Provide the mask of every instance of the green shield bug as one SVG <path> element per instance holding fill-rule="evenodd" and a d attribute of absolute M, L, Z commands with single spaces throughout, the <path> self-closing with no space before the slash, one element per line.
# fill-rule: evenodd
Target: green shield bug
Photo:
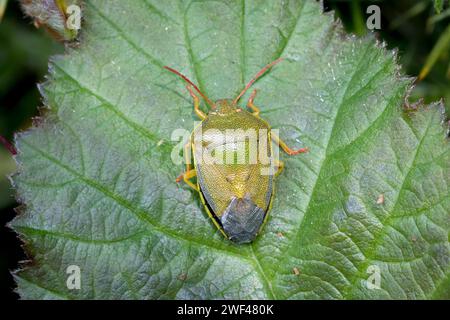
<path fill-rule="evenodd" d="M 271 207 L 274 194 L 274 179 L 283 169 L 283 163 L 273 157 L 272 140 L 284 150 L 287 154 L 292 155 L 307 152 L 307 148 L 292 150 L 272 131 L 268 123 L 259 117 L 259 108 L 255 106 L 254 101 L 257 90 L 253 91 L 246 106 L 252 111 L 250 112 L 238 106 L 238 101 L 257 79 L 283 59 L 277 59 L 260 70 L 249 82 L 235 99 L 223 99 L 213 102 L 193 83 L 185 76 L 172 68 L 165 66 L 164 68 L 179 76 L 188 83 L 187 88 L 194 102 L 194 111 L 202 121 L 194 130 L 184 149 L 184 156 L 186 164 L 186 171 L 177 178 L 177 182 L 183 180 L 192 188 L 198 192 L 205 209 L 213 222 L 226 238 L 236 243 L 247 243 L 253 241 L 266 221 Z M 192 88 L 200 95 L 211 108 L 207 115 L 199 108 L 200 100 Z M 278 170 L 264 171 L 266 163 L 265 159 Z M 252 139 L 257 147 L 257 158 L 254 157 Z M 193 168 L 189 161 L 193 153 Z M 196 184 L 190 180 L 196 177 Z"/>

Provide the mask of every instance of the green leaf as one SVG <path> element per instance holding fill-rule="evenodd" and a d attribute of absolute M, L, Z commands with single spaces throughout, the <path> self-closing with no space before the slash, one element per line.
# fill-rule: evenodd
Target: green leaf
<path fill-rule="evenodd" d="M 0 0 L 0 23 L 2 19 L 5 11 L 6 9 L 7 4 L 7 0 Z"/>
<path fill-rule="evenodd" d="M 440 14 L 442 12 L 444 5 L 444 0 L 434 0 L 434 8 L 437 14 Z"/>
<path fill-rule="evenodd" d="M 0 176 L 5 178 L 0 179 L 0 209 L 2 209 L 13 203 L 15 197 L 11 193 L 11 188 L 10 184 L 6 178 L 6 176 L 10 174 L 15 171 L 15 164 L 10 154 L 7 150 L 1 149 L 0 152 Z M 2 147 L 3 149 L 3 144 Z"/>
<path fill-rule="evenodd" d="M 99 0 L 86 3 L 80 46 L 52 60 L 50 79 L 43 87 L 48 110 L 37 126 L 17 137 L 19 173 L 13 178 L 20 199 L 25 205 L 11 226 L 22 235 L 33 262 L 15 274 L 21 298 L 52 299 L 164 299 L 263 298 L 290 299 L 449 298 L 450 148 L 442 122 L 443 104 L 402 108 L 412 80 L 400 74 L 395 52 L 387 51 L 370 37 L 362 39 L 345 35 L 341 25 L 323 13 L 315 1 L 136 1 L 131 4 L 123 1 Z M 180 79 L 162 68 L 166 64 L 188 75 L 212 99 L 235 97 L 245 84 L 262 66 L 281 56 L 286 59 L 253 85 L 259 90 L 256 100 L 263 116 L 291 147 L 310 146 L 309 154 L 290 157 L 281 155 L 287 166 L 276 182 L 276 194 L 269 220 L 254 244 L 237 246 L 224 239 L 207 216 L 196 193 L 174 181 L 184 167 L 173 164 L 170 154 L 178 142 L 171 141 L 172 131 L 181 127 L 191 131 L 196 120 L 191 99 Z M 69 290 L 66 285 L 68 265 L 80 266 L 81 289 Z M 380 289 L 366 285 L 373 270 L 381 272 Z"/>
<path fill-rule="evenodd" d="M 450 25 L 448 25 L 444 32 L 440 36 L 429 55 L 427 56 L 425 64 L 422 68 L 419 75 L 419 81 L 425 78 L 438 60 L 440 56 L 444 55 L 449 50 L 450 44 Z"/>

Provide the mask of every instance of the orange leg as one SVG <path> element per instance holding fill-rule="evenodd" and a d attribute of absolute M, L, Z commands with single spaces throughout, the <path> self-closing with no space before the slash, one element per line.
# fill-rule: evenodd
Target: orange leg
<path fill-rule="evenodd" d="M 184 157 L 186 165 L 186 172 L 182 173 L 181 175 L 177 177 L 176 181 L 178 184 L 182 180 L 192 188 L 197 191 L 198 191 L 198 187 L 193 183 L 189 180 L 192 178 L 196 176 L 196 171 L 195 169 L 191 169 L 191 156 L 190 158 L 191 152 L 191 142 L 190 140 L 185 144 L 184 149 Z"/>
<path fill-rule="evenodd" d="M 197 115 L 198 115 L 201 120 L 204 120 L 206 117 L 206 115 L 200 110 L 199 105 L 199 99 L 195 94 L 192 89 L 190 85 L 186 86 L 186 87 L 194 101 L 194 110 Z"/>
<path fill-rule="evenodd" d="M 292 149 L 288 147 L 286 143 L 281 140 L 277 135 L 272 132 L 271 131 L 271 136 L 275 143 L 276 143 L 289 155 L 295 155 L 301 153 L 305 153 L 309 151 L 309 149 L 307 148 L 302 148 L 295 150 Z"/>
<path fill-rule="evenodd" d="M 196 177 L 196 170 L 194 169 L 191 170 L 186 172 L 177 177 L 176 182 L 180 182 L 182 180 L 190 187 L 195 190 L 198 191 L 198 187 L 192 182 L 189 180 L 191 179 L 195 177 Z"/>
<path fill-rule="evenodd" d="M 249 108 L 253 111 L 253 115 L 258 117 L 260 112 L 259 108 L 256 106 L 255 106 L 253 102 L 257 92 L 256 88 L 252 93 L 247 103 L 247 107 Z"/>
<path fill-rule="evenodd" d="M 281 160 L 276 160 L 275 165 L 277 166 L 277 170 L 275 174 L 275 178 L 276 177 L 283 171 L 284 167 L 284 162 L 280 161 Z"/>

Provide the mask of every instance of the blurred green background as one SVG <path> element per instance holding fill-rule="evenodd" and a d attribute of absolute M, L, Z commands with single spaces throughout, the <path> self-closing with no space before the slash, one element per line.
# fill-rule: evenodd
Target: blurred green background
<path fill-rule="evenodd" d="M 42 105 L 39 92 L 37 88 L 37 83 L 42 82 L 47 71 L 48 61 L 49 56 L 63 52 L 63 45 L 55 41 L 42 30 L 35 29 L 30 18 L 25 18 L 17 1 L 9 0 L 2 20 L 0 24 L 0 135 L 13 142 L 14 132 L 25 130 L 32 124 L 32 118 L 38 115 L 38 107 Z M 13 209 L 17 206 L 14 199 L 14 192 L 6 176 L 15 170 L 14 162 L 7 150 L 0 144 L 0 265 L 0 287 L 2 295 L 8 298 L 17 298 L 17 294 L 13 293 L 14 284 L 10 271 L 18 269 L 18 261 L 26 259 L 20 246 L 20 242 L 14 233 L 4 225 L 16 215 Z"/>
<path fill-rule="evenodd" d="M 435 61 L 430 71 L 424 79 L 418 82 L 412 93 L 411 100 L 414 101 L 423 96 L 426 103 L 444 98 L 448 115 L 450 96 L 450 10 L 448 1 L 444 0 L 350 1 L 324 0 L 324 7 L 326 11 L 334 10 L 336 16 L 342 19 L 347 30 L 361 36 L 367 34 L 366 24 L 367 14 L 366 9 L 369 5 L 376 4 L 381 8 L 381 30 L 377 31 L 379 39 L 386 41 L 388 48 L 398 48 L 400 60 L 404 73 L 413 76 L 418 76 L 429 61 Z M 38 109 L 42 104 L 36 84 L 44 81 L 50 55 L 63 53 L 63 46 L 43 31 L 35 28 L 30 18 L 25 18 L 17 2 L 9 0 L 0 27 L 0 135 L 13 142 L 14 132 L 25 130 L 32 124 L 32 118 L 38 116 Z M 0 287 L 2 296 L 12 299 L 19 298 L 13 291 L 14 284 L 10 271 L 17 269 L 20 261 L 26 259 L 16 235 L 5 226 L 15 215 L 14 209 L 17 205 L 14 199 L 14 193 L 6 176 L 15 170 L 14 161 L 8 152 L 0 144 Z M 0 0 L 0 13 L 2 4 L 5 0 Z"/>

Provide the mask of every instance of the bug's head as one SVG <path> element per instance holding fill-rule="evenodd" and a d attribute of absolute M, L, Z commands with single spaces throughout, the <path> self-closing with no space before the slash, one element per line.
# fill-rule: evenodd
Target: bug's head
<path fill-rule="evenodd" d="M 263 68 L 249 81 L 245 87 L 240 93 L 234 100 L 228 99 L 224 99 L 218 100 L 214 103 L 190 80 L 187 77 L 176 70 L 167 66 L 164 66 L 165 69 L 179 76 L 180 77 L 197 91 L 209 106 L 210 106 L 214 113 L 223 114 L 228 114 L 234 112 L 238 112 L 242 110 L 236 106 L 239 100 L 258 78 L 262 76 L 266 71 L 276 64 L 284 59 L 280 58 L 270 63 Z M 193 93 L 191 88 L 188 85 L 188 90 L 190 91 L 192 96 L 195 97 L 194 93 Z"/>
<path fill-rule="evenodd" d="M 212 113 L 216 113 L 222 115 L 230 114 L 231 113 L 235 112 L 239 112 L 241 109 L 237 107 L 236 103 L 234 103 L 234 101 L 230 99 L 220 99 L 215 102 L 214 105 L 215 106 L 213 110 L 211 110 Z"/>

